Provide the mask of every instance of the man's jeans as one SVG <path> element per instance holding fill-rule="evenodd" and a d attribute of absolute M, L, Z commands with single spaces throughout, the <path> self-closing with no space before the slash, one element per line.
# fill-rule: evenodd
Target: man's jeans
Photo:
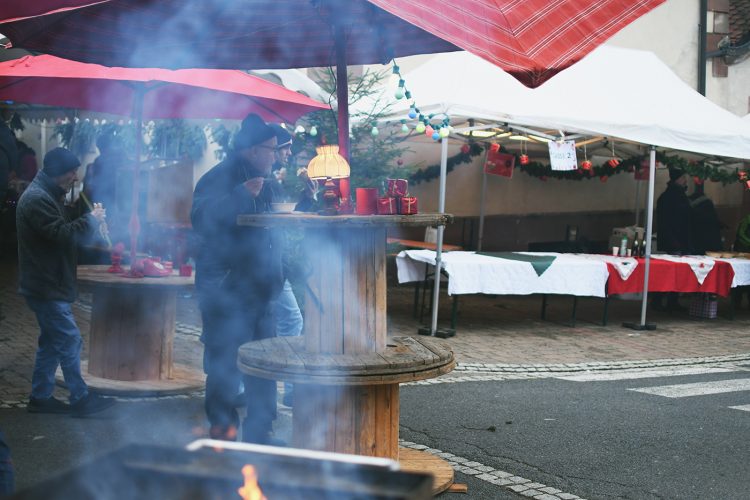
<path fill-rule="evenodd" d="M 82 345 L 81 335 L 73 316 L 70 302 L 43 300 L 26 296 L 27 303 L 35 314 L 40 328 L 38 343 L 32 380 L 32 388 L 31 397 L 35 399 L 47 399 L 53 395 L 57 366 L 61 367 L 65 382 L 70 392 L 69 401 L 73 404 L 88 394 L 88 388 L 81 374 L 80 363 L 80 356 Z"/>
<path fill-rule="evenodd" d="M 291 285 L 289 281 L 285 279 L 283 289 L 273 304 L 276 323 L 276 336 L 300 336 L 303 326 L 303 318 Z M 286 395 L 292 391 L 292 384 L 284 383 L 284 389 Z"/>

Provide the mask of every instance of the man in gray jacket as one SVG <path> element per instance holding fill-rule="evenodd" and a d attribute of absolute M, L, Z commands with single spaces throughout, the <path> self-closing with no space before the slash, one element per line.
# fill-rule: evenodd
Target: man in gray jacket
<path fill-rule="evenodd" d="M 92 212 L 76 219 L 71 219 L 63 203 L 64 196 L 76 183 L 79 161 L 68 149 L 56 148 L 45 155 L 43 170 L 39 172 L 19 200 L 16 213 L 20 283 L 19 290 L 36 316 L 40 329 L 32 381 L 32 389 L 28 406 L 28 412 L 51 413 L 68 413 L 80 417 L 101 411 L 113 405 L 115 400 L 100 397 L 90 393 L 80 371 L 81 336 L 70 307 L 76 298 L 77 241 L 87 234 L 98 229 L 105 219 L 105 210 L 97 204 Z M 56 370 L 61 366 L 65 381 L 70 392 L 69 405 L 53 397 Z"/>

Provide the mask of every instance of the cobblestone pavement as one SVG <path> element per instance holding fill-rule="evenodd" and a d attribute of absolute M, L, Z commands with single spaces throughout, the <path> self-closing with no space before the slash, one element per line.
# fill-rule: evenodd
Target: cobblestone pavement
<path fill-rule="evenodd" d="M 446 340 L 454 350 L 458 365 L 452 374 L 435 379 L 420 381 L 415 384 L 455 383 L 480 380 L 506 380 L 558 376 L 565 372 L 648 369 L 661 366 L 666 370 L 689 370 L 701 365 L 719 366 L 750 360 L 750 310 L 737 310 L 733 321 L 728 318 L 729 302 L 723 298 L 719 304 L 721 318 L 709 321 L 694 321 L 685 313 L 677 314 L 655 313 L 648 318 L 659 326 L 656 330 L 640 332 L 621 327 L 622 321 L 636 321 L 640 316 L 640 302 L 613 300 L 610 305 L 608 326 L 600 326 L 603 304 L 601 299 L 580 299 L 576 327 L 565 326 L 570 317 L 572 302 L 571 297 L 552 297 L 549 302 L 546 322 L 540 319 L 541 297 L 518 297 L 462 296 L 459 301 L 457 336 Z M 0 322 L 0 408 L 17 408 L 26 406 L 38 330 L 34 316 L 16 292 L 16 270 L 14 264 L 0 261 L 0 302 L 5 319 Z M 424 450 L 444 458 L 459 472 L 524 496 L 544 500 L 578 499 L 575 495 L 445 452 L 402 440 L 401 446 Z M 200 318 L 195 297 L 186 295 L 179 298 L 174 353 L 175 362 L 197 367 L 201 364 Z M 388 291 L 388 329 L 390 335 L 414 335 L 422 323 L 413 317 L 413 288 L 409 286 L 389 286 Z M 86 345 L 91 307 L 91 295 L 83 292 L 73 308 Z M 442 296 L 440 310 L 441 325 L 447 325 L 450 312 L 450 300 Z M 279 414 L 289 420 L 289 411 L 282 408 Z M 429 313 L 425 313 L 424 321 L 429 321 Z M 686 305 L 690 297 L 683 297 Z"/>
<path fill-rule="evenodd" d="M 458 367 L 452 376 L 467 376 L 466 372 L 515 373 L 546 371 L 566 371 L 680 365 L 750 359 L 750 312 L 745 309 L 736 311 L 734 321 L 724 317 L 714 320 L 695 321 L 686 314 L 655 313 L 648 318 L 658 324 L 657 330 L 639 332 L 622 327 L 620 322 L 638 320 L 640 313 L 640 302 L 619 300 L 611 300 L 608 326 L 600 326 L 603 304 L 601 299 L 579 299 L 577 324 L 574 328 L 563 324 L 569 319 L 572 301 L 569 297 L 550 298 L 546 322 L 540 319 L 541 297 L 495 297 L 478 295 L 460 297 L 457 335 L 447 340 L 456 354 Z M 35 318 L 16 291 L 16 272 L 14 263 L 0 263 L 0 298 L 5 316 L 0 325 L 0 402 L 24 400 L 29 390 L 37 333 Z M 200 317 L 194 297 L 188 295 L 179 298 L 174 356 L 177 362 L 200 367 L 202 350 L 198 337 L 200 333 Z M 389 335 L 415 335 L 420 322 L 413 317 L 413 289 L 409 286 L 393 286 L 388 289 Z M 85 340 L 90 314 L 90 295 L 83 293 L 73 309 Z M 450 313 L 450 301 L 444 296 L 440 308 L 441 324 L 447 323 Z M 721 300 L 719 304 L 720 315 L 729 315 L 729 300 Z M 686 305 L 690 297 L 684 297 L 683 301 Z M 423 320 L 430 320 L 427 312 Z"/>

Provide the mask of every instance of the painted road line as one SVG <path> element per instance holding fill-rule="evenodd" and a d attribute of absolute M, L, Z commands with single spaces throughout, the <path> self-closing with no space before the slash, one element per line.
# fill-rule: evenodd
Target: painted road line
<path fill-rule="evenodd" d="M 746 411 L 750 412 L 750 405 L 743 405 L 739 406 L 731 406 L 728 408 L 740 410 L 742 411 Z"/>
<path fill-rule="evenodd" d="M 583 382 L 598 381 L 609 381 L 660 377 L 690 375 L 718 373 L 724 373 L 738 371 L 736 368 L 719 368 L 701 366 L 697 367 L 682 367 L 636 370 L 622 370 L 602 372 L 578 373 L 578 374 L 558 376 L 554 377 L 562 380 Z"/>
<path fill-rule="evenodd" d="M 671 398 L 676 398 L 705 395 L 741 391 L 750 391 L 750 379 L 733 379 L 729 380 L 670 385 L 640 388 L 631 388 L 627 390 Z"/>

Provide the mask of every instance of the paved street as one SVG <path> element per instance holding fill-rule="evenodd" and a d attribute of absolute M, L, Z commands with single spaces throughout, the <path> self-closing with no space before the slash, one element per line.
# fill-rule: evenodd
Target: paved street
<path fill-rule="evenodd" d="M 686 316 L 661 313 L 650 318 L 660 327 L 652 332 L 636 332 L 620 327 L 620 322 L 638 318 L 638 303 L 618 300 L 610 304 L 610 326 L 600 326 L 602 300 L 587 299 L 580 302 L 576 327 L 564 326 L 570 315 L 570 297 L 551 298 L 547 321 L 539 320 L 540 297 L 475 297 L 460 298 L 458 336 L 448 340 L 460 364 L 451 375 L 402 387 L 401 437 L 405 445 L 441 455 L 455 466 L 457 482 L 469 485 L 469 495 L 446 494 L 444 498 L 537 498 L 545 500 L 583 498 L 734 498 L 749 486 L 742 467 L 749 459 L 744 440 L 750 429 L 750 393 L 746 382 L 750 360 L 750 312 L 739 310 L 734 320 L 695 321 Z M 36 338 L 35 320 L 14 290 L 15 270 L 7 262 L 0 267 L 0 297 L 6 317 L 0 327 L 0 427 L 7 433 L 16 462 L 18 487 L 28 486 L 90 457 L 129 442 L 148 442 L 182 446 L 201 435 L 205 428 L 200 394 L 158 399 L 126 399 L 99 418 L 83 420 L 51 415 L 28 415 L 25 410 Z M 200 366 L 199 319 L 193 297 L 180 298 L 174 359 L 192 366 Z M 412 335 L 420 323 L 412 317 L 412 288 L 389 287 L 389 334 Z M 73 309 L 85 336 L 90 314 L 90 297 L 84 293 Z M 289 437 L 290 412 L 282 408 L 277 434 Z M 449 300 L 441 301 L 441 319 L 449 316 Z M 728 301 L 719 303 L 720 315 L 728 316 Z"/>
<path fill-rule="evenodd" d="M 750 362 L 664 368 L 586 372 L 572 374 L 538 373 L 531 379 L 511 379 L 497 374 L 494 379 L 461 382 L 459 391 L 450 383 L 406 387 L 402 392 L 401 438 L 448 450 L 459 457 L 456 468 L 477 478 L 537 498 L 551 487 L 560 499 L 566 493 L 588 498 L 629 498 L 633 499 L 696 498 L 744 499 L 750 489 L 750 477 L 747 473 L 750 451 L 745 438 L 750 432 Z"/>

